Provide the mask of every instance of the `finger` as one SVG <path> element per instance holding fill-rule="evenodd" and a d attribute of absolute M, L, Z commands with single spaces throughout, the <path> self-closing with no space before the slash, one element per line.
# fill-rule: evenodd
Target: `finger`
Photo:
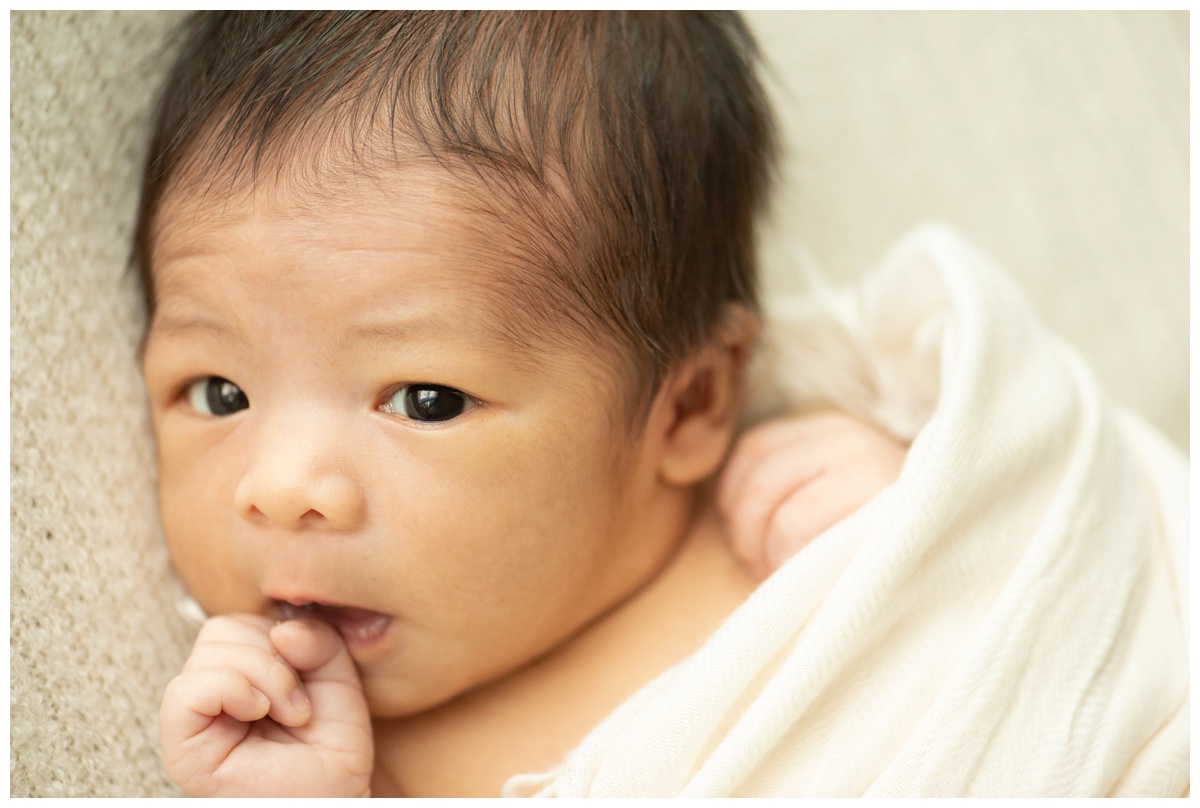
<path fill-rule="evenodd" d="M 729 514 L 736 505 L 742 488 L 750 474 L 768 456 L 787 447 L 811 439 L 818 424 L 819 416 L 801 416 L 783 420 L 771 421 L 753 428 L 739 437 L 718 483 L 717 500 L 718 510 L 723 514 Z"/>
<path fill-rule="evenodd" d="M 735 550 L 751 569 L 764 575 L 769 571 L 762 560 L 765 541 L 762 531 L 768 530 L 772 511 L 790 491 L 774 488 L 775 497 L 770 496 L 771 488 L 805 480 L 802 470 L 788 471 L 789 460 L 780 461 L 775 458 L 792 456 L 818 470 L 823 466 L 829 475 L 842 476 L 849 467 L 857 472 L 882 474 L 876 490 L 893 481 L 906 455 L 905 447 L 878 427 L 839 411 L 823 411 L 767 424 L 748 433 L 732 458 L 720 483 L 718 507 Z M 860 495 L 863 502 L 874 494 L 873 490 Z M 784 468 L 784 475 L 779 477 L 778 468 Z M 741 512 L 748 502 L 748 512 Z"/>
<path fill-rule="evenodd" d="M 869 470 L 860 473 L 827 475 L 818 482 L 797 492 L 780 505 L 767 528 L 764 559 L 768 575 L 826 531 L 858 510 L 892 482 L 892 477 Z"/>
<path fill-rule="evenodd" d="M 168 684 L 160 710 L 160 732 L 164 750 L 176 748 L 213 726 L 215 719 L 224 714 L 240 722 L 256 721 L 267 715 L 270 703 L 265 694 L 255 688 L 246 677 L 230 669 L 206 669 L 187 672 L 176 677 Z M 241 738 L 230 738 L 225 750 L 233 747 Z"/>
<path fill-rule="evenodd" d="M 264 636 L 278 620 L 260 614 L 242 613 L 231 613 L 211 617 L 205 621 L 198 634 L 197 641 L 201 641 L 209 638 L 233 641 L 237 640 L 250 641 L 254 638 Z"/>
<path fill-rule="evenodd" d="M 327 623 L 317 618 L 302 618 L 282 622 L 271 629 L 271 639 L 281 656 L 300 672 L 312 701 L 312 723 L 335 721 L 346 725 L 368 727 L 370 720 L 362 690 L 361 681 L 353 660 L 340 634 Z"/>
<path fill-rule="evenodd" d="M 732 549 L 753 573 L 761 577 L 767 573 L 765 552 L 768 527 L 781 504 L 798 490 L 820 478 L 825 469 L 823 456 L 806 450 L 802 445 L 771 454 L 762 460 L 748 475 L 727 519 L 727 528 Z"/>
<path fill-rule="evenodd" d="M 305 617 L 280 622 L 271 629 L 270 638 L 273 645 L 280 655 L 299 671 L 312 673 L 327 666 L 337 655 L 339 651 L 345 651 L 345 645 L 337 631 L 326 622 L 314 617 Z M 347 653 L 346 658 L 350 666 L 354 666 Z"/>
<path fill-rule="evenodd" d="M 269 707 L 269 700 L 249 684 L 248 680 L 231 670 L 209 669 L 181 674 L 169 683 L 160 711 L 159 723 L 164 767 L 173 780 L 190 793 L 205 794 L 203 783 L 227 760 L 233 749 L 245 739 L 251 723 L 264 717 Z"/>
<path fill-rule="evenodd" d="M 771 574 L 818 536 L 850 512 L 840 504 L 827 500 L 819 503 L 814 496 L 797 495 L 782 503 L 775 515 L 764 539 L 763 567 L 765 576 Z"/>
<path fill-rule="evenodd" d="M 270 702 L 270 717 L 281 724 L 288 726 L 301 726 L 311 717 L 311 704 L 296 672 L 271 646 L 269 635 L 264 634 L 269 650 L 248 643 L 211 641 L 198 644 L 184 666 L 184 672 L 208 669 L 226 669 L 236 671 L 247 679 L 254 688 L 266 695 Z"/>

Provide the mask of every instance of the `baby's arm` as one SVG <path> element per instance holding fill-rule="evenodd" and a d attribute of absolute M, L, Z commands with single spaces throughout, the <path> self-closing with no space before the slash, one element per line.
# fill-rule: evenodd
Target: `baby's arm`
<path fill-rule="evenodd" d="M 734 447 L 718 484 L 717 504 L 734 551 L 753 574 L 763 579 L 827 528 L 852 513 L 897 478 L 908 448 L 880 429 L 841 412 L 829 411 L 815 414 L 781 418 L 764 423 L 747 432 Z"/>
<path fill-rule="evenodd" d="M 368 796 L 373 762 L 372 729 L 358 674 L 341 638 L 329 624 L 313 619 L 280 622 L 258 615 L 230 615 L 209 619 L 201 630 L 184 670 L 168 685 L 159 716 L 164 764 L 170 777 L 190 796 Z"/>

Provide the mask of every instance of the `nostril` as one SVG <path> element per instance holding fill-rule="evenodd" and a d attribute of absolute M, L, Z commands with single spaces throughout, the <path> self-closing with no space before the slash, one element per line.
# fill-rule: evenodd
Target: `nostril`
<path fill-rule="evenodd" d="M 313 464 L 285 464 L 265 452 L 266 459 L 252 465 L 238 485 L 234 497 L 236 510 L 246 519 L 294 529 L 306 526 L 339 529 L 352 529 L 363 521 L 365 510 L 363 491 L 357 481 L 337 471 L 325 472 L 312 468 Z"/>

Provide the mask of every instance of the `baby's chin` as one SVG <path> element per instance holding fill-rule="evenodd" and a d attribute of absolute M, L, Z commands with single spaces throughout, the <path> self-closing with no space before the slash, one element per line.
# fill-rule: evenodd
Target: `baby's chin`
<path fill-rule="evenodd" d="M 364 695 L 372 718 L 376 720 L 405 719 L 429 712 L 451 704 L 464 697 L 486 694 L 492 687 L 502 686 L 562 647 L 572 635 L 551 642 L 548 648 L 522 649 L 508 656 L 496 656 L 494 646 L 482 649 L 464 659 L 447 658 L 440 666 L 421 666 L 417 669 L 410 665 L 394 664 L 398 661 L 392 658 L 390 667 L 376 667 L 369 662 L 358 664 Z"/>
<path fill-rule="evenodd" d="M 410 718 L 446 705 L 464 694 L 488 685 L 493 679 L 474 684 L 465 683 L 451 684 L 443 680 L 425 683 L 420 683 L 401 677 L 373 676 L 367 673 L 362 680 L 363 690 L 370 714 L 374 720 L 389 720 Z"/>

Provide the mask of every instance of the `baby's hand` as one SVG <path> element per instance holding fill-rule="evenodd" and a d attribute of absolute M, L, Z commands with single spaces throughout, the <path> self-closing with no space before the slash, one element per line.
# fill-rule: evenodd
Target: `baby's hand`
<path fill-rule="evenodd" d="M 897 478 L 908 451 L 905 446 L 881 430 L 840 412 L 831 411 L 770 421 L 747 432 L 734 447 L 718 485 L 717 504 L 734 551 L 754 576 L 763 579 L 825 530 L 859 508 Z"/>
<path fill-rule="evenodd" d="M 170 777 L 190 796 L 367 796 L 373 765 L 373 738 L 369 715 L 356 669 L 342 639 L 331 626 L 314 618 L 281 622 L 255 614 L 214 617 L 204 625 L 182 672 L 168 685 L 159 715 L 164 765 Z"/>

